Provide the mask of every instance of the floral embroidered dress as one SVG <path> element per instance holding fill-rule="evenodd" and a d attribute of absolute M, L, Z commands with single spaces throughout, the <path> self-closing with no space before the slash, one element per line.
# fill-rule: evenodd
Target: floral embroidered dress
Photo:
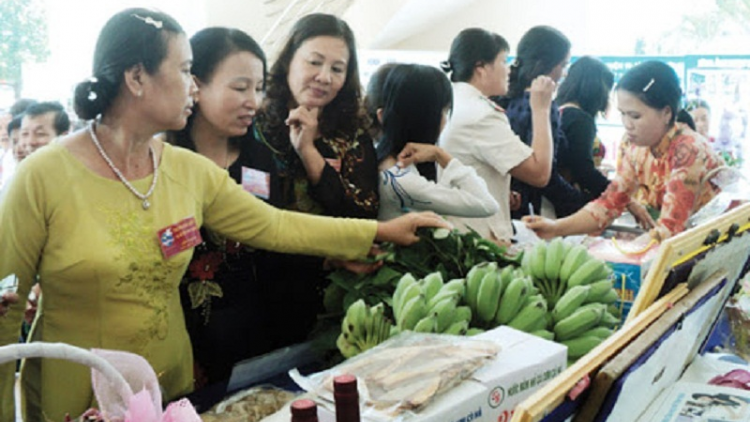
<path fill-rule="evenodd" d="M 305 168 L 286 137 L 274 137 L 264 129 L 264 115 L 259 115 L 253 127 L 254 142 L 251 142 L 251 160 L 248 164 L 251 168 L 269 174 L 270 188 L 269 203 L 279 208 L 314 214 L 340 217 L 377 218 L 379 200 L 378 195 L 378 175 L 376 154 L 371 139 L 362 132 L 350 135 L 343 134 L 335 139 L 319 138 L 314 141 L 315 146 L 326 161 L 320 180 L 315 186 L 309 181 Z M 305 255 L 282 254 L 259 250 L 256 256 L 257 277 L 264 289 L 264 304 L 269 320 L 268 331 L 275 349 L 306 340 L 317 322 L 317 316 L 322 310 L 322 292 L 327 282 L 322 258 Z"/>
<path fill-rule="evenodd" d="M 622 213 L 633 196 L 641 203 L 660 211 L 656 229 L 652 229 L 652 236 L 660 240 L 665 239 L 684 230 L 688 218 L 717 194 L 720 190 L 709 181 L 712 171 L 725 165 L 723 161 L 703 138 L 684 133 L 674 126 L 654 148 L 641 147 L 634 145 L 625 139 L 620 143 L 616 177 L 602 195 L 584 208 L 594 217 L 601 229 L 605 228 Z"/>
<path fill-rule="evenodd" d="M 219 235 L 205 228 L 201 228 L 203 243 L 195 248 L 194 255 L 180 287 L 181 298 L 186 325 L 192 343 L 195 366 L 195 388 L 228 380 L 235 363 L 271 351 L 267 327 L 267 313 L 264 309 L 261 288 L 256 278 L 254 250 L 238 242 Z M 251 161 L 252 151 L 250 147 L 252 141 L 249 137 L 233 138 L 229 141 L 238 147 L 239 155 L 226 171 L 237 184 L 242 184 L 243 171 Z M 175 135 L 175 144 L 195 151 L 195 144 L 189 136 L 189 130 L 183 130 Z"/>
<path fill-rule="evenodd" d="M 168 401 L 192 390 L 192 353 L 177 289 L 192 257 L 192 248 L 165 259 L 160 250 L 157 231 L 193 216 L 197 225 L 255 247 L 287 253 L 303 253 L 352 259 L 367 255 L 376 232 L 376 222 L 357 220 L 324 220 L 319 217 L 276 210 L 248 194 L 223 170 L 204 157 L 170 145 L 164 145 L 150 209 L 144 212 L 140 201 L 118 181 L 96 175 L 60 144 L 53 143 L 26 159 L 19 167 L 17 175 L 7 188 L 0 204 L 0 279 L 14 273 L 19 279 L 18 295 L 25 298 L 37 274 L 44 292 L 31 335 L 33 341 L 63 342 L 85 348 L 102 348 L 133 352 L 145 357 L 157 374 Z M 90 369 L 68 361 L 31 359 L 24 362 L 21 377 L 25 421 L 62 421 L 66 412 L 77 416 L 93 404 Z M 13 394 L 15 363 L 0 364 L 0 422 L 15 421 Z M 16 343 L 24 306 L 11 306 L 10 311 L 0 322 L 0 345 Z M 148 190 L 152 176 L 130 182 L 141 192 Z"/>

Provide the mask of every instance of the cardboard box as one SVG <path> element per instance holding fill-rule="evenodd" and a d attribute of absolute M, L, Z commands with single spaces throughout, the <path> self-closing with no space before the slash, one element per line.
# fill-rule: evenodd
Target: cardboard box
<path fill-rule="evenodd" d="M 658 247 L 653 247 L 643 254 L 624 254 L 618 249 L 610 238 L 598 238 L 587 245 L 590 255 L 606 262 L 613 269 L 613 285 L 618 293 L 619 299 L 615 304 L 621 312 L 621 320 L 624 322 L 645 279 L 646 273 L 658 251 Z M 633 249 L 627 241 L 619 240 L 620 246 L 627 251 Z"/>
<path fill-rule="evenodd" d="M 567 350 L 565 346 L 504 326 L 502 326 L 473 337 L 498 343 L 502 349 L 495 359 L 475 372 L 472 377 L 440 396 L 418 413 L 403 416 L 396 419 L 420 422 L 505 422 L 510 421 L 514 407 L 565 369 L 567 360 Z M 331 410 L 333 404 L 315 399 L 319 404 L 319 418 L 321 422 L 334 419 Z M 263 420 L 267 422 L 287 422 L 290 417 L 288 407 Z M 363 416 L 362 421 L 371 420 Z"/>
<path fill-rule="evenodd" d="M 506 326 L 501 326 L 474 337 L 497 342 L 502 348 L 496 359 L 478 370 L 471 378 L 438 399 L 413 418 L 407 419 L 422 422 L 437 422 L 510 421 L 515 406 L 563 371 L 567 364 L 567 349 L 563 345 L 542 339 Z"/>

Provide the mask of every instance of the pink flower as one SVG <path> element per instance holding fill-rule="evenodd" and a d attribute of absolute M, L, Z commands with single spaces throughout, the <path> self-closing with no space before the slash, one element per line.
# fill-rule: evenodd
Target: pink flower
<path fill-rule="evenodd" d="M 154 404 L 150 394 L 145 388 L 131 397 L 128 404 L 128 409 L 125 414 L 125 422 L 159 422 L 159 416 L 156 409 L 154 408 Z"/>

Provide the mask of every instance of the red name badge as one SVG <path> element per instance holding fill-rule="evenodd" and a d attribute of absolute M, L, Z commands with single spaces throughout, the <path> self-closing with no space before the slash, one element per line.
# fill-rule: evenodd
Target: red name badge
<path fill-rule="evenodd" d="M 194 217 L 188 217 L 178 222 L 168 226 L 158 231 L 159 245 L 166 260 L 174 255 L 194 247 L 202 243 L 202 239 Z"/>
<path fill-rule="evenodd" d="M 242 167 L 242 185 L 244 190 L 260 198 L 267 200 L 270 198 L 270 174 L 262 171 L 246 167 Z"/>

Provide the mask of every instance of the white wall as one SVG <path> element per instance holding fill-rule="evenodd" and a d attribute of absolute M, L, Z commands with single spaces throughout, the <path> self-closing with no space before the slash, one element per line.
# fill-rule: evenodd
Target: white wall
<path fill-rule="evenodd" d="M 297 4 L 312 7 L 335 1 L 352 4 L 342 16 L 354 30 L 360 48 L 368 49 L 447 51 L 454 36 L 462 29 L 472 26 L 480 26 L 503 35 L 514 48 L 522 34 L 531 26 L 545 24 L 558 28 L 572 40 L 574 47 L 573 55 L 591 54 L 598 55 L 633 55 L 635 40 L 640 36 L 652 37 L 673 27 L 680 21 L 682 12 L 697 13 L 712 6 L 714 0 L 522 0 L 300 0 Z M 293 0 L 199 0 L 205 2 L 206 20 L 209 25 L 236 26 L 261 40 L 275 19 L 266 15 L 269 11 Z M 447 16 L 440 14 L 447 10 Z"/>

